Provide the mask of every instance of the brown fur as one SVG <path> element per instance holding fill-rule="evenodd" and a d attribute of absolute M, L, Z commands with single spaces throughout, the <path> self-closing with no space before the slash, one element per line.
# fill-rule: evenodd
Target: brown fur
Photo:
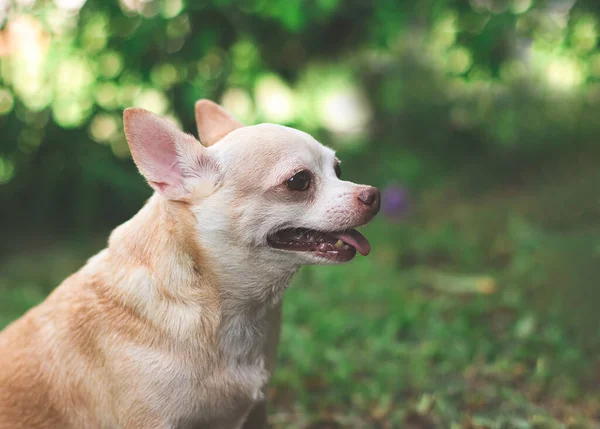
<path fill-rule="evenodd" d="M 108 248 L 90 261 L 85 267 L 65 280 L 45 301 L 8 327 L 0 337 L 0 425 L 1 429 L 33 428 L 104 427 L 101 422 L 105 416 L 92 417 L 96 409 L 114 410 L 114 415 L 126 415 L 127 427 L 136 427 L 134 420 L 147 411 L 133 407 L 129 410 L 117 409 L 123 405 L 129 407 L 138 401 L 130 396 L 137 393 L 123 388 L 121 379 L 115 379 L 107 367 L 107 359 L 118 361 L 124 357 L 115 356 L 115 350 L 102 342 L 129 344 L 171 352 L 190 348 L 202 352 L 209 361 L 215 346 L 219 324 L 220 288 L 204 259 L 201 251 L 192 239 L 193 228 L 191 214 L 184 204 L 154 198 L 132 220 L 115 230 L 111 237 Z M 153 319 L 146 316 L 135 296 L 120 292 L 114 285 L 122 281 L 139 267 L 146 267 L 156 279 L 161 301 L 202 306 L 204 317 L 199 318 L 195 338 L 176 338 Z M 173 269 L 166 267 L 171 254 L 181 255 L 179 276 L 181 281 L 178 288 L 172 288 Z"/>
<path fill-rule="evenodd" d="M 124 114 L 125 131 L 136 165 L 156 192 L 133 218 L 113 230 L 107 248 L 91 258 L 84 267 L 64 281 L 48 298 L 0 333 L 0 429 L 259 429 L 267 427 L 266 388 L 274 369 L 281 323 L 281 298 L 292 276 L 302 264 L 339 263 L 316 252 L 281 251 L 268 244 L 268 234 L 300 221 L 319 231 L 345 231 L 370 221 L 380 206 L 359 204 L 356 196 L 368 187 L 338 180 L 334 173 L 335 155 L 311 137 L 294 129 L 268 124 L 245 128 L 218 106 L 205 100 L 197 104 L 198 130 L 207 147 L 144 109 L 127 109 Z M 311 172 L 315 179 L 310 191 L 300 198 L 281 184 L 301 168 Z"/>

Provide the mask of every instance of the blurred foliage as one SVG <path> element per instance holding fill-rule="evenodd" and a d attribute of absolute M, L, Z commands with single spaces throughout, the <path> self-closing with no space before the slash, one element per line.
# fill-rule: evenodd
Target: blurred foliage
<path fill-rule="evenodd" d="M 593 144 L 600 127 L 596 118 L 600 110 L 600 53 L 597 48 L 599 3 L 567 0 L 420 0 L 415 2 L 386 0 L 245 0 L 241 1 L 125 0 L 108 2 L 97 0 L 17 0 L 0 2 L 0 207 L 2 219 L 71 232 L 111 225 L 129 215 L 149 193 L 136 176 L 122 132 L 122 109 L 138 105 L 170 118 L 188 131 L 193 130 L 193 103 L 202 96 L 220 101 L 246 123 L 268 121 L 296 126 L 314 134 L 369 166 L 381 159 L 389 177 L 418 188 L 442 178 L 447 169 L 479 155 L 541 157 L 555 149 Z M 365 179 L 380 181 L 376 174 L 365 172 Z"/>

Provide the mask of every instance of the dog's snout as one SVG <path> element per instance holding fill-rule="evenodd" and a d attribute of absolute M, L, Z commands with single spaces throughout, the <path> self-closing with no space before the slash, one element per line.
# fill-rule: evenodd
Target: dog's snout
<path fill-rule="evenodd" d="M 358 200 L 363 204 L 367 206 L 371 207 L 371 209 L 378 213 L 380 205 L 380 192 L 377 188 L 373 187 L 369 187 L 362 190 L 358 193 Z"/>
<path fill-rule="evenodd" d="M 358 195 L 358 198 L 362 203 L 370 206 L 375 204 L 379 197 L 379 192 L 377 188 L 370 187 L 361 191 Z"/>

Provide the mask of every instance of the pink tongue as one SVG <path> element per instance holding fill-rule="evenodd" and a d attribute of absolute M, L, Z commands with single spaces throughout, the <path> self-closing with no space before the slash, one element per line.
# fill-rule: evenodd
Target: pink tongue
<path fill-rule="evenodd" d="M 361 233 L 354 229 L 341 233 L 337 233 L 331 234 L 335 237 L 356 248 L 361 255 L 365 256 L 370 253 L 370 244 L 368 240 Z"/>

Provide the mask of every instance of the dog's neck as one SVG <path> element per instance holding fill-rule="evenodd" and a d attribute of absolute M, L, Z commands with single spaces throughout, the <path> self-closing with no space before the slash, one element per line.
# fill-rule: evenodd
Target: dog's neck
<path fill-rule="evenodd" d="M 235 249 L 227 256 L 218 250 L 212 250 L 208 247 L 216 243 L 204 243 L 196 227 L 197 219 L 187 205 L 168 201 L 155 194 L 141 210 L 130 220 L 117 228 L 110 237 L 108 252 L 112 267 L 117 298 L 154 323 L 168 330 L 171 335 L 187 341 L 198 338 L 198 331 L 218 342 L 221 349 L 237 355 L 244 354 L 251 359 L 258 358 L 267 327 L 265 317 L 268 307 L 277 303 L 295 270 L 289 269 L 269 270 L 259 263 L 259 255 L 254 255 L 243 249 Z"/>

